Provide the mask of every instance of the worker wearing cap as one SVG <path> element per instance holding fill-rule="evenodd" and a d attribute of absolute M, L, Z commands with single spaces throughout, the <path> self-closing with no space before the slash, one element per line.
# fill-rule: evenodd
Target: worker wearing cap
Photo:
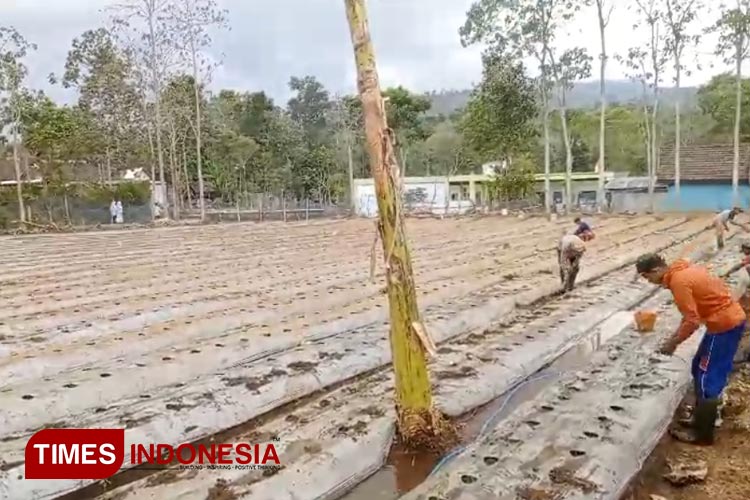
<path fill-rule="evenodd" d="M 593 240 L 595 236 L 590 225 L 584 221 L 579 217 L 574 218 L 574 222 L 577 226 L 573 234 L 581 239 L 585 242 Z"/>
<path fill-rule="evenodd" d="M 580 269 L 580 261 L 586 249 L 584 241 L 576 235 L 566 234 L 561 239 L 557 248 L 557 254 L 560 273 L 560 277 L 565 293 L 573 289 L 577 275 Z"/>
<path fill-rule="evenodd" d="M 742 208 L 735 207 L 730 210 L 725 210 L 716 215 L 713 221 L 713 225 L 716 235 L 717 246 L 719 250 L 724 248 L 724 234 L 729 231 L 728 223 L 741 227 L 743 227 L 734 220 L 736 215 L 742 212 Z"/>
<path fill-rule="evenodd" d="M 661 345 L 659 351 L 669 356 L 703 324 L 706 328 L 706 332 L 693 359 L 692 366 L 696 404 L 691 428 L 684 432 L 673 430 L 673 436 L 682 441 L 698 444 L 713 444 L 714 428 L 721 396 L 733 367 L 733 360 L 738 348 L 746 324 L 746 315 L 739 303 L 733 299 L 729 288 L 722 279 L 709 273 L 706 268 L 694 265 L 682 258 L 669 265 L 659 254 L 643 254 L 636 263 L 636 269 L 640 276 L 652 283 L 668 288 L 672 293 L 676 306 L 682 314 L 682 320 L 676 332 Z"/>

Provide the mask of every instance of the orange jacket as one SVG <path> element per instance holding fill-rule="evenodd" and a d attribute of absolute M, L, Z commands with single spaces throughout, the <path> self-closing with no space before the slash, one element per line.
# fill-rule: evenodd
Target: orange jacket
<path fill-rule="evenodd" d="M 663 285 L 671 290 L 677 307 L 683 315 L 683 319 L 677 334 L 681 341 L 687 339 L 701 324 L 705 324 L 707 333 L 712 334 L 723 333 L 737 326 L 745 320 L 746 316 L 741 306 L 732 299 L 730 290 L 723 280 L 709 273 L 706 268 L 692 265 L 686 260 L 681 259 L 674 262 L 668 269 L 663 279 Z"/>

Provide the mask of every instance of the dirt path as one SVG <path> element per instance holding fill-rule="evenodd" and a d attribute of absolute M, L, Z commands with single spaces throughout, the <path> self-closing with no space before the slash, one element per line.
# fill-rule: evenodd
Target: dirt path
<path fill-rule="evenodd" d="M 653 500 L 655 495 L 671 500 L 747 500 L 750 496 L 750 367 L 744 365 L 735 375 L 727 391 L 727 397 L 723 423 L 717 434 L 717 441 L 713 447 L 696 447 L 679 443 L 668 436 L 664 437 L 646 464 L 643 471 L 634 483 L 632 489 L 622 500 Z M 704 482 L 678 487 L 673 486 L 663 477 L 671 471 L 668 463 L 677 464 L 696 464 L 701 468 L 705 463 L 708 473 Z"/>

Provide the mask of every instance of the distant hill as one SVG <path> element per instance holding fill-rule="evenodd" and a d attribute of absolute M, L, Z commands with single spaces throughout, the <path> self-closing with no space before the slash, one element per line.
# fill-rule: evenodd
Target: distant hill
<path fill-rule="evenodd" d="M 432 115 L 447 115 L 464 107 L 468 101 L 471 90 L 432 91 L 428 96 L 432 102 L 432 107 L 428 114 Z M 627 80 L 608 80 L 606 84 L 607 102 L 621 104 L 637 102 L 641 96 L 642 90 L 640 84 Z M 576 84 L 569 96 L 569 107 L 574 108 L 589 108 L 599 106 L 599 81 L 589 81 Z M 695 102 L 697 87 L 686 87 L 679 90 L 679 94 L 672 88 L 665 88 L 661 90 L 662 94 L 661 102 L 667 105 L 674 103 L 676 96 L 679 95 L 680 102 L 688 107 Z"/>

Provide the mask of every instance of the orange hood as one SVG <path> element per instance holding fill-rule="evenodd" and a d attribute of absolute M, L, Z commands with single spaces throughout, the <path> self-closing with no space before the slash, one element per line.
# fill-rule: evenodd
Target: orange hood
<path fill-rule="evenodd" d="M 662 282 L 665 287 L 669 288 L 672 279 L 675 273 L 686 269 L 690 267 L 690 261 L 687 259 L 680 259 L 673 262 L 668 268 L 665 274 L 662 279 Z"/>

